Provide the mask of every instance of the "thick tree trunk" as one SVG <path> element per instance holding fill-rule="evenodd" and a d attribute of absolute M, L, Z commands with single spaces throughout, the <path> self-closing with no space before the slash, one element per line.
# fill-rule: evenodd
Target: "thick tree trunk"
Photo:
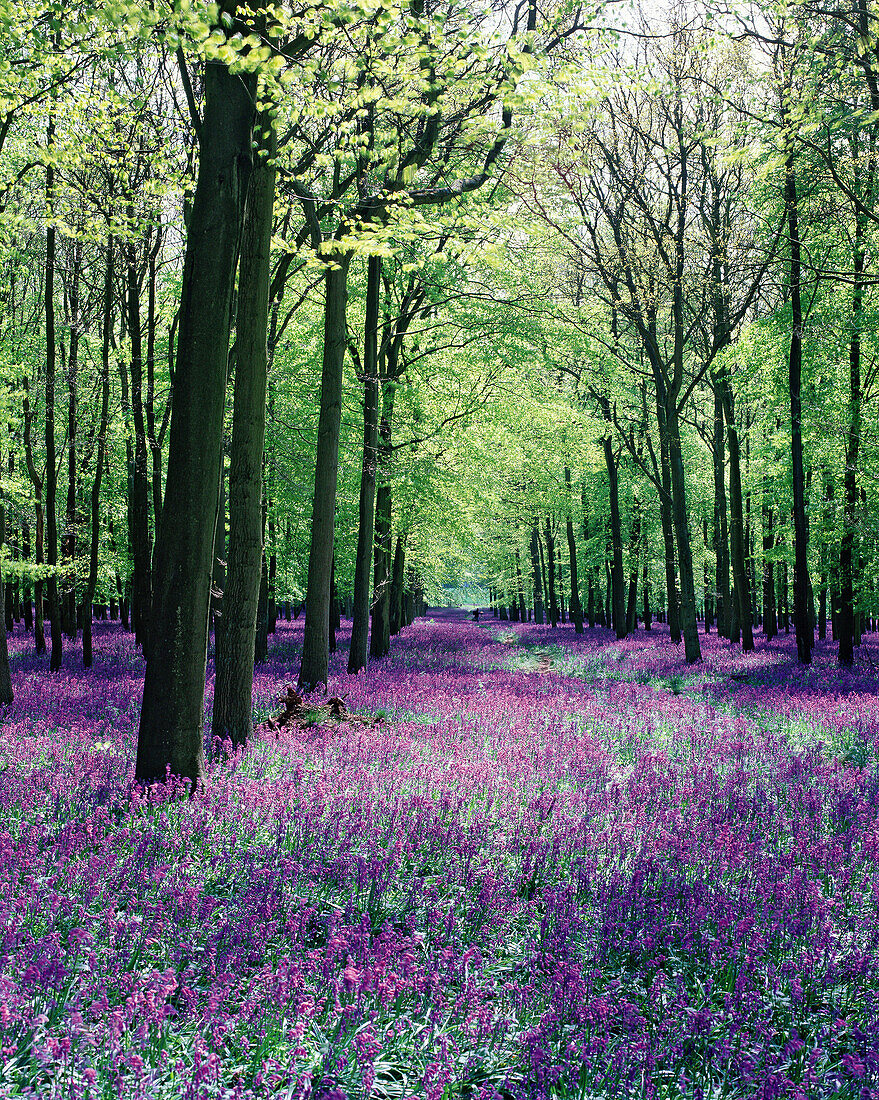
<path fill-rule="evenodd" d="M 792 326 L 789 354 L 789 393 L 790 397 L 794 543 L 794 622 L 796 634 L 798 658 L 801 664 L 811 664 L 813 637 L 809 622 L 809 587 L 807 534 L 805 504 L 805 484 L 802 433 L 802 399 L 801 392 L 803 319 L 801 289 L 801 247 L 798 219 L 798 199 L 794 164 L 792 154 L 786 162 L 785 194 L 790 248 L 790 284 L 792 315 Z"/>
<path fill-rule="evenodd" d="M 364 336 L 363 375 L 364 396 L 363 413 L 363 446 L 360 484 L 358 537 L 355 562 L 351 642 L 347 670 L 349 674 L 354 674 L 367 666 L 370 602 L 370 588 L 374 534 L 377 463 L 379 399 L 378 358 L 378 331 L 381 278 L 381 256 L 370 256 L 367 265 L 366 312 Z"/>
<path fill-rule="evenodd" d="M 229 472 L 229 536 L 222 607 L 222 627 L 218 634 L 212 736 L 239 746 L 246 744 L 252 734 L 252 697 L 257 611 L 263 554 L 263 462 L 266 422 L 267 358 L 266 338 L 269 306 L 270 248 L 275 187 L 274 142 L 270 138 L 257 157 L 251 179 L 242 231 L 239 269 L 232 435 Z M 263 128 L 271 128 L 271 119 L 262 116 Z"/>
<path fill-rule="evenodd" d="M 98 433 L 95 471 L 90 500 L 90 535 L 89 572 L 82 600 L 82 612 L 83 632 L 82 644 L 83 666 L 90 669 L 93 663 L 92 640 L 92 610 L 98 575 L 100 528 L 100 491 L 107 450 L 107 435 L 109 418 L 110 368 L 114 267 L 114 242 L 111 235 L 107 244 L 103 298 L 101 377 L 101 406 Z"/>
<path fill-rule="evenodd" d="M 347 335 L 347 277 L 351 256 L 347 254 L 335 257 L 325 276 L 325 292 L 324 343 L 309 564 L 308 568 L 306 612 L 302 656 L 298 681 L 301 690 L 310 691 L 328 683 L 329 638 L 328 633 L 332 562 L 333 557 L 343 368 Z"/>
<path fill-rule="evenodd" d="M 251 142 L 254 113 L 255 80 L 251 75 L 230 72 L 224 64 L 212 60 L 205 65 L 205 110 L 201 127 L 199 169 L 189 227 L 183 275 L 167 474 L 161 525 L 161 541 L 156 549 L 151 634 L 162 642 L 148 648 L 135 777 L 141 782 L 164 781 L 167 770 L 197 785 L 204 772 L 202 728 L 214 538 L 217 512 L 232 299 L 243 214 L 251 164 Z"/>

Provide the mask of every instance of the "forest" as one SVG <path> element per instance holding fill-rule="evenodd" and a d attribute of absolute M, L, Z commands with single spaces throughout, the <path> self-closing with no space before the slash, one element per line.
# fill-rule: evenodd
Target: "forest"
<path fill-rule="evenodd" d="M 872 0 L 632 0 L 284 0 L 251 6 L 231 0 L 0 0 L 0 1045 L 0 1097 L 231 1100 L 879 1099 L 879 10 Z"/>

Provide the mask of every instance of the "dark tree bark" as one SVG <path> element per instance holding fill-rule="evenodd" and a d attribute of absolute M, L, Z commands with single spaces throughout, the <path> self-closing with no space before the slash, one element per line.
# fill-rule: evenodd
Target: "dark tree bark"
<path fill-rule="evenodd" d="M 364 423 L 360 489 L 358 537 L 355 564 L 351 642 L 347 670 L 349 674 L 354 674 L 367 666 L 370 600 L 370 587 L 374 533 L 377 461 L 379 400 L 378 345 L 379 305 L 381 281 L 381 256 L 369 256 L 367 266 L 366 311 L 364 338 L 363 373 L 364 398 L 363 413 Z"/>
<path fill-rule="evenodd" d="M 746 563 L 746 544 L 744 522 L 739 435 L 735 417 L 734 397 L 731 385 L 725 371 L 719 371 L 715 383 L 719 390 L 726 424 L 729 459 L 729 491 L 730 521 L 729 525 L 730 557 L 738 609 L 743 651 L 748 652 L 754 649 L 750 584 Z"/>
<path fill-rule="evenodd" d="M 62 543 L 62 560 L 71 566 L 76 556 L 77 506 L 77 440 L 78 410 L 77 406 L 78 356 L 80 337 L 80 278 L 82 258 L 82 242 L 75 241 L 72 250 L 70 280 L 68 295 L 69 327 L 69 340 L 67 362 L 68 410 L 67 440 L 68 478 L 65 513 L 65 528 Z M 74 641 L 77 636 L 76 597 L 75 574 L 71 568 L 69 587 L 62 602 L 62 631 Z"/>
<path fill-rule="evenodd" d="M 672 485 L 672 512 L 678 552 L 678 561 L 680 580 L 680 618 L 685 650 L 685 658 L 688 663 L 694 663 L 702 659 L 696 615 L 692 553 L 686 502 L 685 474 L 680 439 L 680 429 L 676 406 L 666 407 L 666 425 L 669 441 L 669 455 Z"/>
<path fill-rule="evenodd" d="M 550 622 L 553 629 L 557 628 L 560 616 L 556 592 L 554 569 L 555 549 L 555 542 L 552 532 L 550 518 L 546 516 L 545 525 L 546 553 L 546 572 L 548 583 L 548 601 Z"/>
<path fill-rule="evenodd" d="M 379 660 L 389 651 L 390 623 L 391 544 L 392 501 L 389 466 L 396 385 L 395 375 L 392 371 L 383 386 L 382 405 L 379 427 L 379 441 L 377 475 L 379 482 L 377 491 L 375 525 L 373 599 L 370 640 L 370 656 Z"/>
<path fill-rule="evenodd" d="M 5 622 L 0 629 L 0 705 L 6 705 L 13 702 L 13 692 L 9 662 L 7 636 Z M 0 497 L 0 550 L 5 542 L 5 505 Z M 1 569 L 0 571 L 0 604 L 4 599 L 4 590 L 5 586 Z"/>
<path fill-rule="evenodd" d="M 791 421 L 791 442 L 795 563 L 794 576 L 794 617 L 798 657 L 801 664 L 810 664 L 812 658 L 813 634 L 809 620 L 809 590 L 808 557 L 802 431 L 802 397 L 801 392 L 803 319 L 801 285 L 801 244 L 798 217 L 798 197 L 794 162 L 791 154 L 786 161 L 785 193 L 790 254 L 790 286 L 792 313 L 792 326 L 789 355 L 789 382 Z"/>
<path fill-rule="evenodd" d="M 166 486 L 161 523 L 162 538 L 156 549 L 151 632 L 161 643 L 148 648 L 135 777 L 141 782 L 164 781 L 167 770 L 197 785 L 204 772 L 202 727 L 214 537 L 217 513 L 232 297 L 243 213 L 251 166 L 255 81 L 251 75 L 232 74 L 222 62 L 212 61 L 205 65 L 205 110 L 200 129 L 199 169 L 190 220 L 184 264 Z M 223 10 L 234 16 L 237 5 L 224 5 Z"/>
<path fill-rule="evenodd" d="M 56 228 L 51 222 L 46 234 L 46 263 L 44 289 L 46 348 L 45 410 L 46 490 L 46 516 L 47 564 L 50 570 L 47 582 L 51 637 L 50 671 L 59 671 L 62 661 L 62 636 L 57 569 L 58 563 L 57 501 L 57 467 L 55 428 L 56 347 L 54 285 L 56 253 Z M 48 210 L 52 213 L 55 196 L 55 171 L 51 159 L 46 167 L 46 193 Z M 54 118 L 50 118 L 46 145 L 51 149 L 54 145 L 55 124 Z"/>
<path fill-rule="evenodd" d="M 263 471 L 261 521 L 261 549 L 254 646 L 254 664 L 264 664 L 268 659 L 268 604 L 269 600 L 268 561 L 265 549 L 265 541 L 267 514 L 267 487 L 265 481 L 265 471 Z M 332 560 L 331 562 L 331 577 L 332 575 Z"/>
<path fill-rule="evenodd" d="M 397 635 L 402 627 L 402 611 L 404 582 L 405 548 L 406 542 L 405 533 L 398 534 L 395 547 L 391 580 L 389 615 L 389 632 L 391 636 Z"/>
<path fill-rule="evenodd" d="M 101 377 L 101 406 L 98 431 L 95 473 L 90 495 L 90 535 L 89 572 L 82 600 L 82 617 L 83 631 L 82 644 L 83 666 L 90 669 L 93 663 L 92 640 L 92 606 L 96 588 L 98 572 L 100 529 L 100 492 L 107 451 L 107 434 L 109 419 L 110 369 L 114 267 L 114 242 L 111 235 L 107 242 L 103 296 Z"/>
<path fill-rule="evenodd" d="M 626 615 L 627 632 L 632 633 L 637 629 L 637 594 L 639 559 L 641 536 L 641 505 L 637 487 L 633 488 L 632 512 L 632 523 L 630 535 L 629 556 L 629 580 Z"/>
<path fill-rule="evenodd" d="M 724 422 L 723 405 L 718 389 L 714 387 L 714 400 L 713 443 L 712 448 L 714 481 L 713 544 L 715 555 L 715 576 L 717 631 L 720 636 L 730 638 L 730 606 L 729 551 L 725 478 L 725 465 Z"/>
<path fill-rule="evenodd" d="M 274 142 L 270 137 L 258 154 L 251 177 L 242 233 L 239 269 L 233 416 L 229 474 L 229 537 L 222 608 L 222 626 L 217 638 L 217 666 L 211 736 L 242 746 L 252 735 L 252 694 L 257 612 L 263 554 L 263 466 L 266 420 L 267 362 L 266 339 L 269 305 L 270 249 L 276 170 L 272 161 Z M 271 129 L 271 120 L 262 116 L 263 129 Z"/>
<path fill-rule="evenodd" d="M 610 519 L 612 552 L 611 581 L 611 622 L 618 639 L 624 638 L 627 632 L 622 551 L 622 536 L 619 503 L 617 459 L 613 452 L 612 441 L 610 435 L 605 435 L 602 441 L 609 486 Z"/>
<path fill-rule="evenodd" d="M 775 594 L 774 564 L 772 558 L 774 543 L 773 520 L 773 510 L 769 498 L 764 478 L 762 507 L 763 529 L 762 547 L 763 551 L 763 628 L 766 639 L 770 640 L 777 635 L 778 629 Z"/>
<path fill-rule="evenodd" d="M 682 639 L 680 623 L 673 517 L 672 512 L 672 486 L 668 444 L 665 426 L 665 412 L 661 401 L 657 397 L 657 415 L 660 439 L 660 468 L 661 488 L 659 496 L 661 526 L 663 537 L 667 606 L 667 620 L 669 625 L 671 642 L 678 645 Z"/>
<path fill-rule="evenodd" d="M 308 571 L 306 613 L 302 655 L 298 683 L 301 690 L 310 691 L 327 684 L 329 645 L 328 631 L 338 466 L 338 452 L 342 391 L 342 373 L 346 344 L 347 276 L 351 255 L 347 254 L 335 258 L 325 275 L 324 343 L 310 550 Z"/>
<path fill-rule="evenodd" d="M 143 397 L 143 336 L 140 305 L 140 281 L 138 270 L 136 248 L 133 242 L 126 247 L 127 324 L 131 350 L 130 361 L 130 389 L 134 439 L 131 478 L 130 534 L 133 564 L 132 587 L 132 614 L 136 643 L 145 654 L 149 648 L 149 630 L 152 595 L 151 561 L 152 557 L 149 518 L 149 478 L 145 419 Z M 133 211 L 129 207 L 129 216 L 133 219 Z"/>
<path fill-rule="evenodd" d="M 575 633 L 583 633 L 583 614 L 579 591 L 577 554 L 573 523 L 571 501 L 571 469 L 566 465 L 564 471 L 568 505 L 566 527 L 569 561 L 570 583 L 571 592 L 570 601 L 570 615 L 575 627 Z"/>
<path fill-rule="evenodd" d="M 649 584 L 649 579 L 647 547 L 645 542 L 644 551 L 644 560 L 642 569 L 643 618 L 645 631 L 649 631 L 652 629 Z"/>
<path fill-rule="evenodd" d="M 521 556 L 519 547 L 517 546 L 515 552 L 515 561 L 517 592 L 517 604 L 519 621 L 523 622 L 527 621 L 525 594 L 521 564 Z"/>
<path fill-rule="evenodd" d="M 530 550 L 532 566 L 534 622 L 539 625 L 544 625 L 544 610 L 542 586 L 540 555 L 540 539 L 537 518 L 533 522 L 529 546 Z"/>
<path fill-rule="evenodd" d="M 855 608 L 854 560 L 856 548 L 859 495 L 858 475 L 862 396 L 861 377 L 861 332 L 863 324 L 864 275 L 864 247 L 865 217 L 858 211 L 855 217 L 855 234 L 853 246 L 853 277 L 851 319 L 851 333 L 849 343 L 849 419 L 846 437 L 844 488 L 845 497 L 842 539 L 840 547 L 838 635 L 838 662 L 848 668 L 853 665 L 856 633 Z"/>

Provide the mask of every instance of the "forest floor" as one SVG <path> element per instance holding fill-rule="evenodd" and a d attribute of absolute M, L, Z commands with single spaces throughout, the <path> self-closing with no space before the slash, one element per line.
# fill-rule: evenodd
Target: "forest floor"
<path fill-rule="evenodd" d="M 0 745 L 0 1096 L 353 1100 L 683 1097 L 879 1098 L 879 644 L 867 635 L 852 673 L 837 669 L 831 643 L 819 643 L 813 667 L 799 669 L 791 636 L 745 655 L 713 636 L 703 639 L 705 661 L 689 668 L 663 627 L 617 642 L 607 630 L 575 632 L 435 612 L 392 640 L 392 654 L 356 678 L 345 677 L 346 632 L 331 663 L 330 692 L 365 721 L 335 719 L 313 698 L 295 722 L 262 733 L 242 757 L 211 752 L 209 782 L 190 800 L 131 787 L 143 661 L 118 625 L 96 623 L 94 671 L 82 672 L 77 646 L 54 676 L 21 634 L 10 640 L 16 701 L 3 712 Z M 269 718 L 297 671 L 302 621 L 280 624 L 255 684 L 257 719 Z"/>

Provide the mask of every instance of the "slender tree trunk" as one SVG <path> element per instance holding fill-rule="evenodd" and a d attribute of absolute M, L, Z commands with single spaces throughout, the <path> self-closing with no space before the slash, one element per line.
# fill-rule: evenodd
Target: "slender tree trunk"
<path fill-rule="evenodd" d="M 548 583 L 549 616 L 552 627 L 557 628 L 560 616 L 556 594 L 556 589 L 554 571 L 555 541 L 553 536 L 549 517 L 546 517 L 545 528 L 547 566 L 546 571 Z"/>
<path fill-rule="evenodd" d="M 571 498 L 571 469 L 566 465 L 564 471 L 567 494 L 567 516 L 566 529 L 568 549 L 571 597 L 570 595 L 570 615 L 575 627 L 575 632 L 579 634 L 583 632 L 583 614 L 579 591 L 577 554 L 572 515 Z"/>
<path fill-rule="evenodd" d="M 864 216 L 858 213 L 855 219 L 855 236 L 853 254 L 854 281 L 852 290 L 851 333 L 849 344 L 849 420 L 846 438 L 844 490 L 845 494 L 843 528 L 840 550 L 838 636 L 838 660 L 841 665 L 851 667 L 854 659 L 855 629 L 855 605 L 854 564 L 859 498 L 858 473 L 862 397 L 861 386 L 861 331 L 863 323 L 864 269 L 863 237 L 864 233 Z"/>
<path fill-rule="evenodd" d="M 267 519 L 267 488 L 265 482 L 265 473 L 263 470 L 261 518 L 261 532 L 260 539 L 261 549 L 254 646 L 254 663 L 258 665 L 266 663 L 268 659 L 268 564 L 265 549 L 265 539 Z M 329 652 L 329 640 L 327 640 L 327 655 Z"/>
<path fill-rule="evenodd" d="M 197 785 L 205 771 L 202 729 L 214 539 L 217 514 L 232 297 L 251 159 L 255 80 L 250 74 L 232 73 L 222 62 L 210 61 L 205 66 L 205 110 L 201 126 L 199 169 L 189 227 L 184 265 L 166 485 L 161 522 L 162 539 L 156 549 L 151 634 L 162 642 L 148 648 L 135 777 L 141 782 L 164 781 L 167 770 Z M 222 8 L 234 17 L 236 4 Z"/>
<path fill-rule="evenodd" d="M 98 433 L 95 472 L 91 490 L 90 507 L 90 538 L 89 571 L 82 602 L 83 637 L 82 642 L 83 666 L 90 669 L 93 663 L 92 640 L 92 610 L 98 575 L 100 528 L 100 496 L 102 477 L 106 459 L 109 416 L 110 370 L 114 267 L 114 242 L 111 235 L 107 243 L 103 297 L 103 319 L 101 369 L 101 407 Z"/>
<path fill-rule="evenodd" d="M 329 638 L 328 633 L 332 561 L 333 556 L 343 369 L 347 335 L 347 278 L 351 255 L 345 254 L 335 258 L 325 275 L 324 345 L 310 550 L 308 571 L 306 612 L 302 656 L 298 681 L 300 689 L 310 691 L 328 683 Z"/>
<path fill-rule="evenodd" d="M 13 702 L 13 692 L 9 662 L 7 636 L 5 621 L 0 629 L 0 705 L 6 705 Z M 0 551 L 5 541 L 5 505 L 0 498 Z M 5 586 L 1 569 L 0 571 L 0 604 L 4 599 L 4 590 Z"/>
<path fill-rule="evenodd" d="M 373 600 L 370 638 L 370 656 L 376 659 L 383 657 L 389 651 L 390 621 L 391 542 L 392 502 L 389 468 L 392 418 L 394 405 L 395 383 L 391 380 L 385 384 L 379 430 L 380 444 L 378 454 L 377 476 L 379 480 L 377 491 L 374 548 L 374 567 Z"/>
<path fill-rule="evenodd" d="M 748 652 L 754 649 L 750 587 L 746 564 L 746 544 L 744 522 L 739 435 L 735 419 L 734 397 L 731 385 L 725 374 L 720 374 L 716 382 L 719 389 L 727 430 L 727 440 L 729 457 L 730 557 L 738 607 L 743 651 Z"/>
<path fill-rule="evenodd" d="M 519 621 L 524 622 L 527 620 L 524 585 L 523 581 L 520 550 L 517 545 L 515 552 L 515 558 L 517 589 L 517 593 Z"/>
<path fill-rule="evenodd" d="M 629 581 L 626 614 L 627 631 L 632 634 L 637 628 L 637 594 L 640 542 L 641 538 L 641 509 L 640 498 L 636 487 L 633 491 L 632 510 L 632 523 L 630 535 L 629 558 Z"/>
<path fill-rule="evenodd" d="M 651 620 L 651 612 L 649 586 L 649 579 L 647 555 L 647 547 L 645 543 L 644 550 L 644 559 L 642 569 L 643 616 L 645 631 L 650 631 L 652 627 Z"/>
<path fill-rule="evenodd" d="M 77 636 L 76 601 L 76 584 L 73 564 L 76 556 L 77 504 L 77 432 L 78 418 L 77 397 L 79 334 L 79 315 L 80 299 L 79 288 L 82 253 L 82 242 L 76 241 L 73 246 L 72 267 L 68 300 L 70 325 L 67 367 L 68 397 L 68 436 L 67 441 L 68 475 L 65 515 L 65 529 L 62 541 L 62 558 L 70 567 L 69 588 L 63 600 L 62 627 L 65 634 L 74 640 Z"/>
<path fill-rule="evenodd" d="M 764 477 L 762 510 L 763 516 L 763 627 L 765 636 L 769 641 L 777 635 L 778 629 L 775 596 L 774 564 L 772 558 L 774 543 L 773 520 L 773 510 L 768 500 L 767 486 Z"/>
<path fill-rule="evenodd" d="M 240 747 L 252 736 L 252 696 L 258 603 L 263 555 L 263 467 L 266 421 L 267 362 L 266 338 L 269 308 L 270 248 L 275 190 L 274 142 L 270 136 L 257 156 L 251 178 L 242 232 L 239 269 L 232 435 L 229 474 L 229 537 L 222 608 L 222 627 L 217 637 L 217 665 L 211 735 Z M 272 130 L 270 117 L 261 115 L 262 130 Z"/>
<path fill-rule="evenodd" d="M 680 644 L 681 634 L 676 569 L 673 514 L 672 503 L 672 480 L 665 410 L 661 400 L 657 397 L 657 413 L 660 441 L 660 466 L 661 480 L 660 503 L 660 518 L 663 537 L 667 603 L 667 617 L 671 641 L 675 644 Z"/>
<path fill-rule="evenodd" d="M 687 511 L 685 477 L 681 447 L 679 422 L 675 405 L 672 401 L 666 409 L 666 424 L 668 433 L 672 488 L 672 512 L 677 545 L 680 580 L 680 619 L 687 663 L 694 663 L 702 659 L 696 615 L 692 553 Z"/>
<path fill-rule="evenodd" d="M 45 382 L 46 517 L 47 563 L 50 571 L 47 582 L 51 637 L 50 671 L 59 671 L 62 661 L 62 637 L 57 569 L 58 563 L 57 501 L 57 469 L 55 423 L 56 339 L 55 330 L 54 277 L 55 271 L 56 231 L 54 224 L 50 223 L 47 233 L 45 282 L 46 377 Z M 54 204 L 55 174 L 51 159 L 46 168 L 46 186 L 47 206 L 51 217 Z M 47 145 L 50 149 L 54 146 L 55 125 L 53 116 L 49 121 Z"/>
<path fill-rule="evenodd" d="M 539 625 L 544 625 L 544 609 L 541 574 L 540 551 L 540 539 L 537 518 L 533 520 L 530 542 L 530 550 L 532 566 L 534 622 Z"/>
<path fill-rule="evenodd" d="M 146 431 L 143 401 L 143 355 L 140 292 L 135 244 L 127 245 L 127 321 L 131 352 L 130 359 L 131 405 L 134 441 L 131 486 L 131 523 L 130 530 L 133 564 L 132 589 L 132 613 L 136 644 L 146 653 L 149 648 L 149 625 L 152 596 L 151 561 L 152 557 L 149 523 L 149 482 Z"/>
<path fill-rule="evenodd" d="M 602 441 L 606 467 L 608 475 L 612 552 L 611 585 L 612 592 L 611 603 L 612 624 L 618 639 L 625 638 L 627 631 L 622 553 L 622 535 L 619 505 L 618 472 L 610 436 L 606 435 Z"/>
<path fill-rule="evenodd" d="M 798 219 L 798 198 L 794 163 L 792 153 L 786 163 L 785 193 L 790 247 L 790 285 L 792 312 L 792 326 L 789 355 L 789 382 L 791 421 L 791 442 L 795 562 L 794 575 L 794 617 L 798 657 L 801 664 L 811 664 L 813 637 L 809 622 L 809 581 L 802 429 L 802 401 L 801 392 L 803 319 L 801 289 L 801 247 Z"/>
<path fill-rule="evenodd" d="M 363 377 L 364 395 L 363 414 L 364 420 L 359 509 L 358 537 L 355 564 L 351 643 L 347 671 L 353 675 L 367 666 L 370 601 L 370 586 L 374 537 L 379 405 L 378 343 L 379 304 L 381 281 L 381 256 L 370 256 L 367 263 L 366 313 L 364 336 Z"/>
<path fill-rule="evenodd" d="M 405 546 L 406 542 L 405 534 L 398 534 L 395 547 L 391 582 L 389 620 L 389 631 L 391 636 L 398 634 L 403 625 L 402 618 L 403 591 L 404 585 Z"/>

